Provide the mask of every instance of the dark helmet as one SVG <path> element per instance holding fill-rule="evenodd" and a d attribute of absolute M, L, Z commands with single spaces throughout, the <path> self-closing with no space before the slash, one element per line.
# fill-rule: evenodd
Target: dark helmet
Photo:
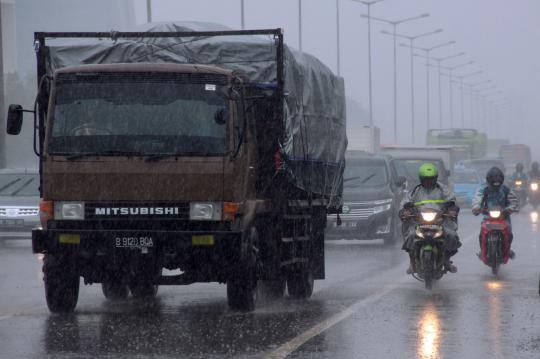
<path fill-rule="evenodd" d="M 540 166 L 539 167 L 539 163 L 535 161 L 536 162 L 533 162 L 531 166 L 531 170 L 536 172 L 538 171 Z"/>
<path fill-rule="evenodd" d="M 493 188 L 498 188 L 503 184 L 504 180 L 504 173 L 497 167 L 492 167 L 487 173 L 486 177 L 486 181 L 489 186 Z"/>
<path fill-rule="evenodd" d="M 434 164 L 430 163 L 426 163 L 419 167 L 419 179 L 422 186 L 428 189 L 432 189 L 436 187 L 438 176 L 438 169 Z"/>
<path fill-rule="evenodd" d="M 523 164 L 521 163 L 517 163 L 515 168 L 516 170 L 516 172 L 522 172 L 524 168 Z"/>

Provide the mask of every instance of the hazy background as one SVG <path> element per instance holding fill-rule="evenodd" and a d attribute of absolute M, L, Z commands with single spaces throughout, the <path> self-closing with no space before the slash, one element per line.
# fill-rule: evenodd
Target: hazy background
<path fill-rule="evenodd" d="M 416 46 L 427 47 L 454 40 L 457 44 L 432 51 L 431 56 L 440 57 L 464 51 L 467 55 L 445 62 L 449 66 L 473 60 L 476 64 L 454 71 L 458 75 L 482 70 L 483 74 L 464 80 L 472 83 L 488 79 L 503 93 L 489 97 L 494 100 L 506 98 L 512 104 L 496 110 L 492 107 L 488 133 L 493 137 L 509 138 L 513 143 L 528 143 L 536 154 L 540 152 L 540 145 L 537 140 L 540 97 L 537 87 L 540 80 L 540 0 L 386 0 L 372 6 L 372 15 L 393 20 L 429 13 L 429 17 L 398 26 L 398 33 L 414 35 L 442 28 L 443 33 L 419 39 Z M 113 29 L 125 30 L 146 22 L 146 0 L 2 0 L 2 36 L 4 48 L 4 70 L 6 82 L 5 103 L 18 102 L 30 108 L 33 100 L 35 61 L 32 46 L 34 31 L 107 31 Z M 348 98 L 348 124 L 368 123 L 368 92 L 367 20 L 359 16 L 366 12 L 366 6 L 350 0 L 339 0 L 341 24 L 341 74 L 345 79 Z M 373 58 L 373 120 L 381 129 L 383 143 L 393 142 L 393 50 L 391 37 L 381 34 L 381 30 L 392 31 L 391 26 L 372 21 Z M 336 0 L 302 0 L 303 50 L 316 56 L 336 71 Z M 240 28 L 240 0 L 153 0 L 152 21 L 184 20 L 218 22 L 233 28 Z M 283 27 L 288 46 L 298 47 L 298 0 L 245 0 L 246 29 Z M 410 56 L 408 48 L 398 47 L 398 143 L 411 142 L 410 87 Z M 418 144 L 423 144 L 426 131 L 426 65 L 424 59 L 415 58 L 416 139 Z M 8 139 L 8 165 L 23 160 L 25 165 L 35 163 L 31 148 L 31 116 L 25 116 L 24 136 Z M 431 115 L 433 127 L 439 127 L 437 70 L 431 69 Z M 443 127 L 449 127 L 448 78 L 444 76 L 442 86 Z M 455 126 L 461 126 L 460 94 L 458 86 L 453 85 Z M 480 126 L 477 118 L 470 119 L 470 96 L 467 88 L 465 92 L 465 127 Z"/>

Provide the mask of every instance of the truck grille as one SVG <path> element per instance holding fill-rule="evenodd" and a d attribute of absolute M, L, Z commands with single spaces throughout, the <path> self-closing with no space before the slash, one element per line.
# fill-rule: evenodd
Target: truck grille
<path fill-rule="evenodd" d="M 189 219 L 189 202 L 158 202 L 152 203 L 130 202 L 110 202 L 106 203 L 100 202 L 87 202 L 85 205 L 85 218 L 91 220 L 110 220 L 121 221 L 144 220 L 146 219 L 157 220 L 161 219 L 168 220 L 172 219 L 177 220 L 185 220 Z"/>

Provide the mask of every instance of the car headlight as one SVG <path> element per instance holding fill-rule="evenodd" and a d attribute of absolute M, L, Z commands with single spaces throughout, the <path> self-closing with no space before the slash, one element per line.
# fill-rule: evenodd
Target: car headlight
<path fill-rule="evenodd" d="M 84 211 L 85 213 L 85 207 L 84 202 L 65 202 L 62 201 L 54 203 L 54 219 L 59 220 L 84 220 L 85 216 Z"/>
<path fill-rule="evenodd" d="M 436 219 L 437 213 L 435 212 L 421 212 L 421 215 L 424 221 L 427 222 L 431 222 Z"/>
<path fill-rule="evenodd" d="M 190 220 L 207 220 L 220 221 L 222 218 L 222 204 L 219 202 L 191 202 L 190 205 L 190 214 L 189 216 Z"/>
<path fill-rule="evenodd" d="M 530 186 L 531 190 L 535 191 L 538 190 L 538 183 L 531 183 Z"/>
<path fill-rule="evenodd" d="M 377 206 L 373 208 L 373 210 L 374 214 L 380 213 L 389 210 L 391 208 L 391 204 L 387 204 L 385 205 Z"/>
<path fill-rule="evenodd" d="M 493 210 L 489 211 L 489 213 L 490 217 L 496 219 L 500 217 L 501 213 L 501 211 L 499 210 Z"/>

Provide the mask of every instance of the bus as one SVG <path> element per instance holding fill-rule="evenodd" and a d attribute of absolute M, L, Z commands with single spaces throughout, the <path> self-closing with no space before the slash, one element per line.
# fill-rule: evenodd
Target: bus
<path fill-rule="evenodd" d="M 480 132 L 475 129 L 430 129 L 428 132 L 426 141 L 427 145 L 449 145 L 468 146 L 468 155 L 472 158 L 480 158 L 486 156 L 487 146 L 487 139 L 485 134 Z"/>

